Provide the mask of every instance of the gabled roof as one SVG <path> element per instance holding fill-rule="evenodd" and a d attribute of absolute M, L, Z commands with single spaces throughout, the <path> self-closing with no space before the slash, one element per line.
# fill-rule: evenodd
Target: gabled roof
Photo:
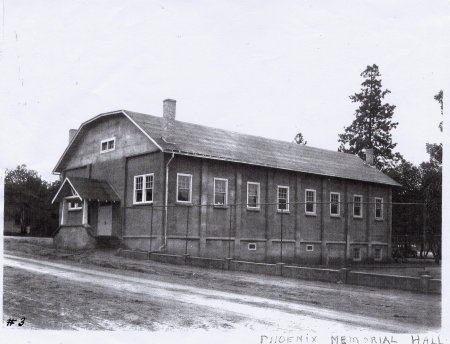
<path fill-rule="evenodd" d="M 173 153 L 254 165 L 340 178 L 369 182 L 397 186 L 401 185 L 375 168 L 368 165 L 357 156 L 350 154 L 328 150 L 250 135 L 179 121 L 175 121 L 174 132 L 174 143 L 167 143 L 161 137 L 163 118 L 125 110 L 121 110 L 97 116 L 80 126 L 79 133 L 85 124 L 105 115 L 122 113 L 129 119 L 163 152 Z M 58 171 L 59 163 L 53 171 Z"/>
<path fill-rule="evenodd" d="M 80 199 L 118 202 L 120 199 L 116 192 L 112 188 L 106 181 L 102 180 L 90 179 L 78 177 L 67 177 L 61 185 L 52 202 L 53 204 L 56 200 L 60 201 L 65 197 L 74 195 L 74 197 L 78 197 Z"/>

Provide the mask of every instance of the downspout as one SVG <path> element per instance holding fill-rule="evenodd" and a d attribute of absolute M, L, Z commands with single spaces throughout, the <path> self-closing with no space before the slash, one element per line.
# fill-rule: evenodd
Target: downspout
<path fill-rule="evenodd" d="M 161 246 L 159 250 L 166 250 L 167 248 L 167 238 L 168 218 L 168 191 L 169 185 L 168 187 L 169 179 L 169 165 L 173 159 L 174 157 L 174 152 L 172 152 L 172 156 L 171 157 L 168 161 L 166 165 L 165 188 L 165 202 L 164 207 L 165 211 L 164 216 L 164 236 L 163 245 Z"/>

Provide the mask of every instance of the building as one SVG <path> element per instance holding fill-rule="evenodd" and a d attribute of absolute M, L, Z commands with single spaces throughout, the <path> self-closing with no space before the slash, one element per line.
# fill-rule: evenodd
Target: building
<path fill-rule="evenodd" d="M 115 238 L 131 249 L 220 258 L 231 257 L 242 260 L 295 262 L 301 264 L 337 264 L 346 261 L 384 261 L 390 259 L 392 227 L 391 190 L 397 183 L 357 156 L 182 122 L 175 120 L 176 101 L 168 99 L 163 103 L 163 118 L 122 110 L 101 114 L 83 123 L 78 130 L 70 130 L 70 142 L 54 169 L 61 176 L 62 184 L 53 201 L 60 202 L 60 227 L 56 239 L 61 246 L 84 247 L 95 245 L 95 241 L 103 238 Z"/>

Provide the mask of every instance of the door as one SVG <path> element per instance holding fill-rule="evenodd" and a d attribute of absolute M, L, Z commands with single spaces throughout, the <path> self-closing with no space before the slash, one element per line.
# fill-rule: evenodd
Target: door
<path fill-rule="evenodd" d="M 112 205 L 100 205 L 98 208 L 98 218 L 97 235 L 100 236 L 111 236 L 112 232 Z"/>

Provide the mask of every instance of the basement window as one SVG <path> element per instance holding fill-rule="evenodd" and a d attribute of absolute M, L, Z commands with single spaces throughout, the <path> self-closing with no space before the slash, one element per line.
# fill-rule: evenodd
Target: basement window
<path fill-rule="evenodd" d="M 115 138 L 107 138 L 109 139 L 102 140 L 101 143 L 101 151 L 99 152 L 104 153 L 109 152 L 114 150 L 115 148 Z"/>
<path fill-rule="evenodd" d="M 192 201 L 192 175 L 190 174 L 184 174 L 178 173 L 177 176 L 177 202 L 186 203 L 191 203 Z"/>
<path fill-rule="evenodd" d="M 360 248 L 354 248 L 353 251 L 353 261 L 361 261 L 361 253 Z"/>
<path fill-rule="evenodd" d="M 374 253 L 374 260 L 377 261 L 381 261 L 382 259 L 382 252 L 381 248 L 375 248 Z"/>
<path fill-rule="evenodd" d="M 256 250 L 256 243 L 249 243 L 248 246 L 248 250 Z"/>
<path fill-rule="evenodd" d="M 314 245 L 306 245 L 306 251 L 310 251 L 308 252 L 314 251 Z"/>
<path fill-rule="evenodd" d="M 382 220 L 383 218 L 383 198 L 375 198 L 375 219 L 378 220 Z"/>
<path fill-rule="evenodd" d="M 153 199 L 154 173 L 150 174 L 140 175 L 134 177 L 134 196 L 133 203 L 138 204 L 153 203 Z"/>

